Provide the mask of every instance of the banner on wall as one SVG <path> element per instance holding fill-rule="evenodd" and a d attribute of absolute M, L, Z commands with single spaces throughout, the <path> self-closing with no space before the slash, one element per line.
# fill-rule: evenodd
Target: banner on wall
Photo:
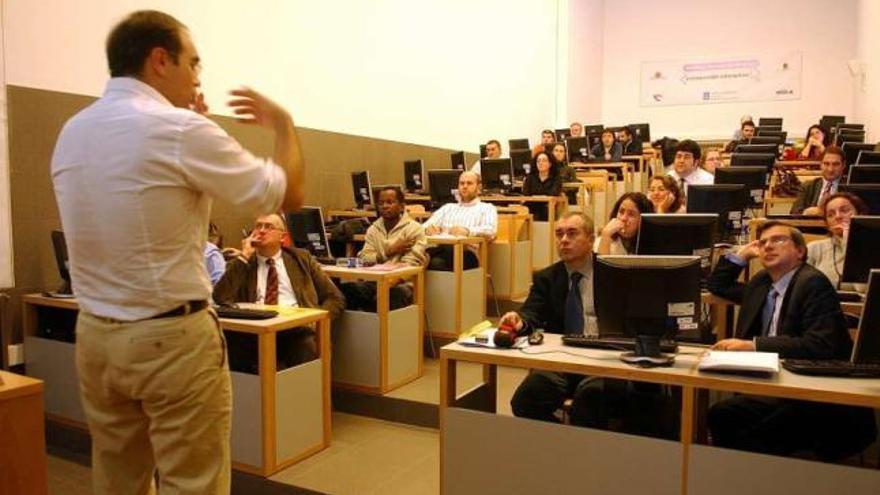
<path fill-rule="evenodd" d="M 751 101 L 771 101 L 796 100 L 801 98 L 802 53 L 796 51 L 785 54 L 754 57 L 646 62 L 641 63 L 641 85 L 640 106 L 689 105 Z"/>

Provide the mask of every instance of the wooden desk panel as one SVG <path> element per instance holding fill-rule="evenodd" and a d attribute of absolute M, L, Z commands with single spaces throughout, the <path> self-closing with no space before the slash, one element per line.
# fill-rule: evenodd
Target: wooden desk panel
<path fill-rule="evenodd" d="M 48 493 L 47 474 L 47 462 L 43 408 L 43 381 L 7 372 L 0 370 L 0 494 L 31 494 L 40 495 Z"/>

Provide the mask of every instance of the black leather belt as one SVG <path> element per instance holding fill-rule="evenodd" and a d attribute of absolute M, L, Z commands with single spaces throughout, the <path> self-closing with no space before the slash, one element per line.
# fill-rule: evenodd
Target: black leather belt
<path fill-rule="evenodd" d="M 206 300 L 197 300 L 195 301 L 189 301 L 169 311 L 159 314 L 147 319 L 156 319 L 183 316 L 199 311 L 206 308 L 208 304 Z"/>

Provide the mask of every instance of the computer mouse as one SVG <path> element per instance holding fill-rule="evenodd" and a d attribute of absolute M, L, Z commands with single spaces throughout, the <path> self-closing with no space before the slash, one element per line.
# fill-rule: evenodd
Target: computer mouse
<path fill-rule="evenodd" d="M 543 343 L 544 335 L 543 331 L 538 330 L 531 333 L 528 337 L 528 343 L 531 345 L 540 345 Z"/>

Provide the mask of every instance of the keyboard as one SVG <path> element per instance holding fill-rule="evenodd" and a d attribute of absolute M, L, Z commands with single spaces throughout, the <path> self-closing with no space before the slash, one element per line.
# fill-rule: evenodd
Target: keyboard
<path fill-rule="evenodd" d="M 635 347 L 635 340 L 631 338 L 621 337 L 590 337 L 582 335 L 562 335 L 562 343 L 569 346 L 622 351 L 634 351 Z M 662 353 L 676 353 L 678 349 L 676 341 L 664 340 L 660 344 Z"/>
<path fill-rule="evenodd" d="M 269 319 L 277 316 L 278 312 L 273 310 L 269 310 L 246 308 L 239 308 L 228 306 L 218 306 L 214 308 L 220 318 L 255 320 Z"/>
<path fill-rule="evenodd" d="M 876 378 L 880 377 L 880 362 L 870 363 L 854 363 L 850 361 L 840 360 L 785 359 L 782 362 L 783 368 L 794 373 L 808 375 L 862 378 Z"/>

